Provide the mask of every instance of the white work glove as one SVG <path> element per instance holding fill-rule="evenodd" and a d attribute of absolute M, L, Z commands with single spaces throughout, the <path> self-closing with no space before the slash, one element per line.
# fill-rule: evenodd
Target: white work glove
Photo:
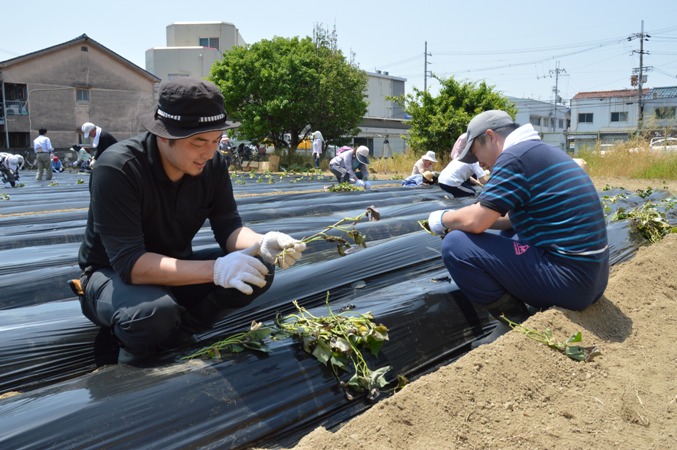
<path fill-rule="evenodd" d="M 428 225 L 431 231 L 436 235 L 446 235 L 449 230 L 447 228 L 442 222 L 442 218 L 443 214 L 449 210 L 436 210 L 429 215 L 428 221 Z"/>
<path fill-rule="evenodd" d="M 355 181 L 355 185 L 360 187 L 364 187 L 365 186 L 365 182 L 362 180 L 358 179 Z"/>
<path fill-rule="evenodd" d="M 264 287 L 266 283 L 265 277 L 268 273 L 268 268 L 258 259 L 253 256 L 258 250 L 258 246 L 253 246 L 248 249 L 232 252 L 215 260 L 213 275 L 214 284 L 218 285 L 225 288 L 234 288 L 247 295 L 254 293 L 251 285 L 259 287 Z"/>
<path fill-rule="evenodd" d="M 365 181 L 364 184 L 365 190 L 370 190 L 371 186 L 371 182 L 367 181 Z"/>
<path fill-rule="evenodd" d="M 271 264 L 277 264 L 280 268 L 285 269 L 291 267 L 302 256 L 302 252 L 306 249 L 305 243 L 295 239 L 288 235 L 280 232 L 269 232 L 264 235 L 260 245 L 260 255 L 265 261 Z"/>

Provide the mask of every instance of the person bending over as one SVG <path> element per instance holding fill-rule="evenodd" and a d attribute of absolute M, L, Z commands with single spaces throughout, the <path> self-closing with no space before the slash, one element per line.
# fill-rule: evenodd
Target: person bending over
<path fill-rule="evenodd" d="M 428 223 L 434 234 L 445 235 L 442 245 L 442 257 L 445 265 L 457 285 L 470 300 L 483 305 L 498 322 L 496 329 L 487 337 L 474 343 L 472 347 L 491 342 L 511 328 L 500 318 L 503 313 L 511 321 L 522 322 L 529 316 L 528 304 L 538 309 L 556 306 L 580 311 L 598 300 L 607 286 L 609 271 L 609 255 L 606 226 L 602 206 L 594 185 L 584 170 L 564 152 L 542 142 L 530 123 L 519 127 L 505 111 L 491 110 L 479 114 L 470 121 L 467 132 L 467 143 L 457 159 L 466 163 L 478 162 L 491 170 L 491 175 L 476 203 L 456 210 L 439 210 L 429 214 Z M 484 232 L 490 228 L 504 230 L 499 234 Z"/>

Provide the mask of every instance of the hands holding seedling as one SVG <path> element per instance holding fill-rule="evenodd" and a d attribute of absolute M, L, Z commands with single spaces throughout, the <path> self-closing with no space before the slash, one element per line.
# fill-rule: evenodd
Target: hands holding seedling
<path fill-rule="evenodd" d="M 280 268 L 285 269 L 291 267 L 302 256 L 302 252 L 307 248 L 304 242 L 297 240 L 286 234 L 279 232 L 267 232 L 264 236 L 260 244 L 260 254 L 263 259 L 272 264 L 277 264 Z"/>
<path fill-rule="evenodd" d="M 287 238 L 278 238 L 270 240 L 271 245 L 265 249 L 266 253 L 264 255 L 264 246 L 267 236 L 277 232 L 272 232 L 265 235 L 261 245 L 261 254 L 266 260 L 270 250 L 270 252 L 276 251 L 274 259 L 275 264 L 282 268 L 287 268 L 294 264 L 301 256 L 301 252 L 305 250 L 307 244 L 314 241 L 321 240 L 337 243 L 337 249 L 340 255 L 345 256 L 345 249 L 352 246 L 346 238 L 328 233 L 332 230 L 338 231 L 344 234 L 357 245 L 366 247 L 366 237 L 355 228 L 355 224 L 365 217 L 370 221 L 376 221 L 380 220 L 380 213 L 373 205 L 366 208 L 366 211 L 355 217 L 350 217 L 342 219 L 336 223 L 313 235 L 299 241 L 281 233 L 276 233 Z M 349 223 L 349 228 L 343 225 Z"/>

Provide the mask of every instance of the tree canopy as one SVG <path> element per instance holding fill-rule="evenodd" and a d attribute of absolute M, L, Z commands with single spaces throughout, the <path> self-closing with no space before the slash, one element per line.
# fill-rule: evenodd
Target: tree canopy
<path fill-rule="evenodd" d="M 210 78 L 222 91 L 230 120 L 240 121 L 241 125 L 235 132 L 240 139 L 255 140 L 268 139 L 278 148 L 289 147 L 291 151 L 295 150 L 302 139 L 315 130 L 320 130 L 326 142 L 359 133 L 357 126 L 366 112 L 367 104 L 365 100 L 367 79 L 366 73 L 348 61 L 336 46 L 336 34 L 316 27 L 315 37 L 291 38 L 275 37 L 270 40 L 262 40 L 247 47 L 235 47 L 225 53 L 222 60 L 215 62 L 211 70 Z M 285 132 L 292 136 L 289 144 L 284 140 Z"/>
<path fill-rule="evenodd" d="M 484 111 L 494 109 L 500 109 L 504 110 L 514 117 L 516 113 L 516 109 L 510 101 L 484 82 L 476 83 L 468 82 L 460 83 L 453 78 L 439 79 L 441 85 L 439 93 L 435 98 L 428 92 L 414 89 L 414 93 L 396 99 L 403 108 L 411 117 L 411 126 L 407 140 L 410 146 L 416 154 L 422 154 L 429 150 L 433 150 L 437 153 L 448 153 L 459 136 L 466 131 L 469 121 L 476 115 Z"/>

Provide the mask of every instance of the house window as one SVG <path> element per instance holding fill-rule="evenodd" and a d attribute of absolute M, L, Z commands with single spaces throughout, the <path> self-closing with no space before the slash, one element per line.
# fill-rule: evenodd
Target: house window
<path fill-rule="evenodd" d="M 593 123 L 593 113 L 579 113 L 578 116 L 578 122 L 581 123 Z"/>
<path fill-rule="evenodd" d="M 563 129 L 564 127 L 564 119 L 558 119 L 558 128 Z"/>
<path fill-rule="evenodd" d="M 674 107 L 657 107 L 655 110 L 656 119 L 674 119 L 676 114 L 676 108 Z"/>
<path fill-rule="evenodd" d="M 90 100 L 90 94 L 89 90 L 81 89 L 76 89 L 76 101 L 79 102 L 89 102 Z"/>
<path fill-rule="evenodd" d="M 541 117 L 537 116 L 530 116 L 530 123 L 535 126 L 540 126 L 541 122 Z"/>
<path fill-rule="evenodd" d="M 215 37 L 211 37 L 209 38 L 199 38 L 199 46 L 204 47 L 208 47 L 218 49 L 219 47 L 219 38 Z"/>
<path fill-rule="evenodd" d="M 611 112 L 611 122 L 627 122 L 628 114 L 627 112 Z"/>

